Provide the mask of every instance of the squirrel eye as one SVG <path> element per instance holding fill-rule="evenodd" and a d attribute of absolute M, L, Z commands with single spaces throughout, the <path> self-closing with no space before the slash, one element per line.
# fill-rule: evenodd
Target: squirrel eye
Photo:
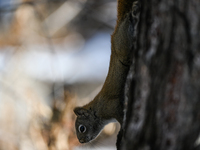
<path fill-rule="evenodd" d="M 80 125 L 79 127 L 79 131 L 80 133 L 84 133 L 86 131 L 86 127 L 84 125 Z"/>

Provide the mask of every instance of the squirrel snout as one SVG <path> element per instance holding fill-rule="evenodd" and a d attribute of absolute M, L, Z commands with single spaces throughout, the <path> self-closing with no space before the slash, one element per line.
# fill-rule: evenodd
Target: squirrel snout
<path fill-rule="evenodd" d="M 84 138 L 79 139 L 79 142 L 82 143 L 87 143 L 92 140 L 87 136 Z"/>
<path fill-rule="evenodd" d="M 84 139 L 80 139 L 79 142 L 81 143 L 85 143 L 85 140 Z"/>

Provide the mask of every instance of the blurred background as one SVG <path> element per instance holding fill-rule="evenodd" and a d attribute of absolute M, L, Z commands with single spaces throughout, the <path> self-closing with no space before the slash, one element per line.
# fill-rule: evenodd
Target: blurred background
<path fill-rule="evenodd" d="M 0 150 L 70 150 L 93 149 L 114 150 L 117 133 L 119 129 L 119 124 L 113 123 L 106 126 L 101 135 L 94 141 L 88 144 L 80 145 L 76 137 L 74 128 L 75 116 L 72 109 L 77 106 L 81 106 L 91 101 L 100 90 L 107 74 L 109 65 L 110 53 L 110 36 L 113 32 L 116 20 L 117 10 L 116 12 L 117 5 L 116 0 L 0 0 Z"/>

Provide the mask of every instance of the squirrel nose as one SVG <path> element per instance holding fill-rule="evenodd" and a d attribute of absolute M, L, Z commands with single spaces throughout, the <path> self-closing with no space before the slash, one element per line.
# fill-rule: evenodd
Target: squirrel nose
<path fill-rule="evenodd" d="M 80 139 L 79 141 L 80 143 L 84 143 L 84 139 Z"/>

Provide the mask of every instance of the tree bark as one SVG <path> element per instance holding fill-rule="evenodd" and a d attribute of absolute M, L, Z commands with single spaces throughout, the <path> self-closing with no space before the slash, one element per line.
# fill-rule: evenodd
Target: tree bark
<path fill-rule="evenodd" d="M 200 148 L 195 142 L 198 138 L 200 131 L 200 0 L 141 0 L 141 6 L 140 21 L 138 27 L 138 36 L 137 47 L 134 53 L 134 59 L 128 76 L 125 90 L 126 100 L 125 106 L 126 110 L 125 121 L 123 126 L 124 132 L 122 138 L 120 150 L 199 150 Z"/>

